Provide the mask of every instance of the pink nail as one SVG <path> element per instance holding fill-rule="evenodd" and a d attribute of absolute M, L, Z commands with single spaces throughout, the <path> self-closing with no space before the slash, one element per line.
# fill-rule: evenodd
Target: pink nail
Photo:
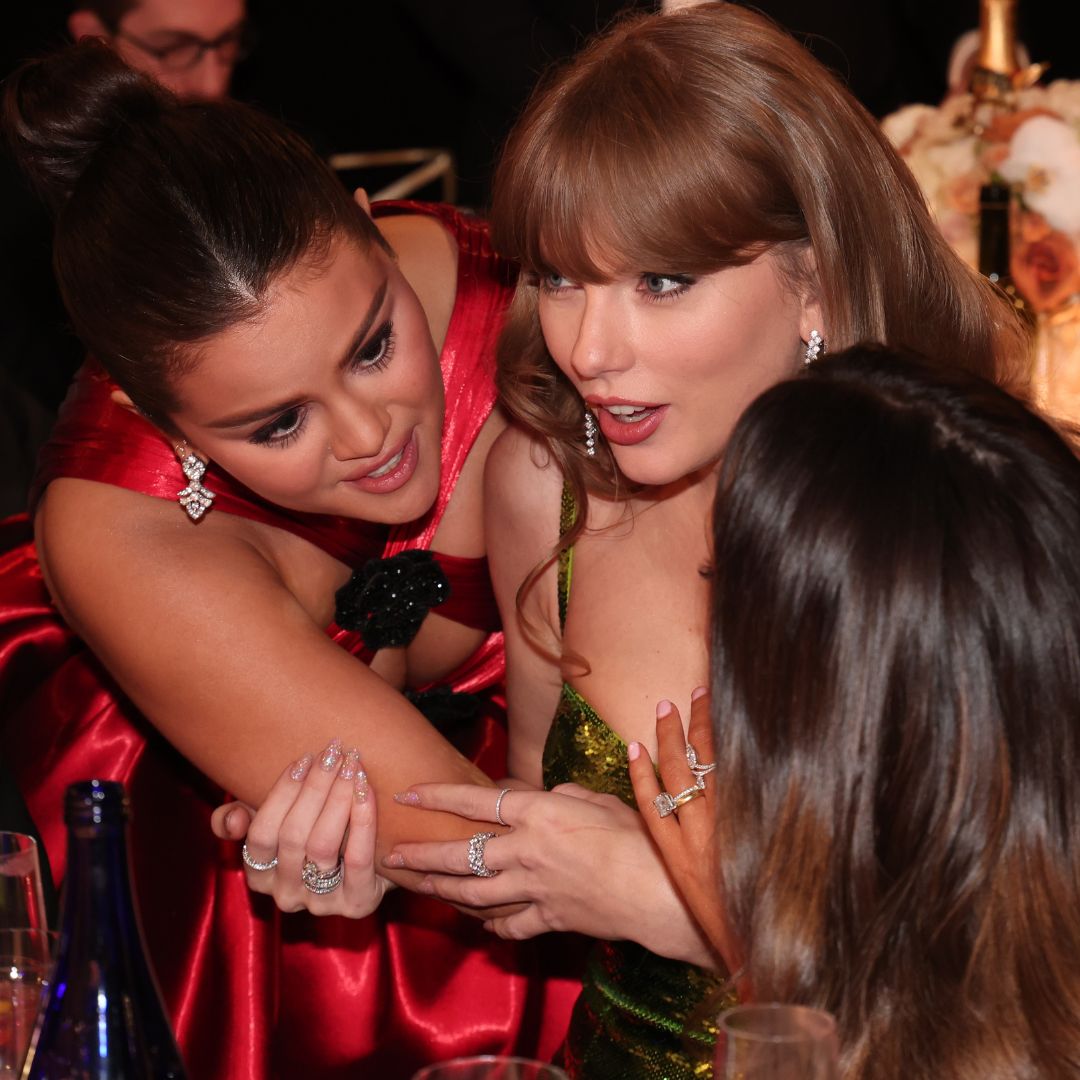
<path fill-rule="evenodd" d="M 309 753 L 297 761 L 293 766 L 290 772 L 290 777 L 295 781 L 299 781 L 303 780 L 307 773 L 312 762 L 312 757 Z"/>
<path fill-rule="evenodd" d="M 320 767 L 325 771 L 331 771 L 337 767 L 341 759 L 342 753 L 342 745 L 341 740 L 335 738 L 330 743 L 321 756 L 319 761 Z"/>
<path fill-rule="evenodd" d="M 414 806 L 419 806 L 421 801 L 418 793 L 411 791 L 400 793 L 395 793 L 393 797 L 395 802 L 405 805 Z"/>
<path fill-rule="evenodd" d="M 382 862 L 385 867 L 392 868 L 403 868 L 405 864 L 404 856 L 399 853 L 393 852 L 384 857 Z"/>
<path fill-rule="evenodd" d="M 697 701 L 708 693 L 708 689 L 702 686 L 696 688 L 691 695 L 691 701 Z"/>
<path fill-rule="evenodd" d="M 672 712 L 673 706 L 669 700 L 663 699 L 657 703 L 656 710 L 656 715 L 658 719 L 664 718 Z"/>
<path fill-rule="evenodd" d="M 628 759 L 632 762 L 637 760 L 641 752 L 641 744 L 637 741 L 629 743 L 627 750 Z"/>
<path fill-rule="evenodd" d="M 353 748 L 346 752 L 338 777 L 338 778 L 345 781 L 352 781 L 356 775 L 356 771 L 359 765 L 360 754 L 358 749 Z"/>
<path fill-rule="evenodd" d="M 434 884 L 430 877 L 424 877 L 417 886 L 419 892 L 431 895 L 434 894 L 435 890 Z"/>
<path fill-rule="evenodd" d="M 354 798 L 359 802 L 365 802 L 369 793 L 369 788 L 368 779 L 366 773 L 362 768 L 358 768 L 354 781 Z"/>

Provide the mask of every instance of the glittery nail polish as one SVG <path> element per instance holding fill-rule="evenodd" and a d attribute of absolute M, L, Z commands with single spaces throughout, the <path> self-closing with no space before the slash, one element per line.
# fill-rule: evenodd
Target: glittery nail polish
<path fill-rule="evenodd" d="M 416 806 L 420 806 L 420 797 L 418 793 L 411 791 L 395 793 L 393 797 L 395 802 L 405 805 Z"/>
<path fill-rule="evenodd" d="M 369 793 L 369 787 L 367 775 L 363 769 L 358 767 L 356 773 L 354 781 L 354 796 L 357 801 L 361 802 L 366 801 Z"/>
<path fill-rule="evenodd" d="M 312 762 L 312 756 L 309 754 L 296 761 L 290 771 L 290 778 L 296 781 L 300 781 L 304 779 Z"/>
<path fill-rule="evenodd" d="M 334 738 L 321 755 L 319 763 L 320 767 L 325 771 L 331 771 L 336 768 L 341 759 L 342 753 L 342 745 L 341 740 Z"/>
<path fill-rule="evenodd" d="M 353 781 L 359 766 L 360 756 L 359 750 L 355 748 L 351 748 L 345 754 L 338 776 L 339 779 L 346 781 Z"/>

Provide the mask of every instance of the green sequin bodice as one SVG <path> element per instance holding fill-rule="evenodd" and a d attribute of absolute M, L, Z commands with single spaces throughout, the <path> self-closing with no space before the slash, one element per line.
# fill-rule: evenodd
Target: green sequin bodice
<path fill-rule="evenodd" d="M 574 1008 L 564 1050 L 564 1066 L 574 1080 L 686 1080 L 711 1077 L 716 1032 L 715 1016 L 735 1002 L 722 978 L 692 965 L 663 958 L 630 941 L 599 942 L 591 950 L 580 997 Z M 571 685 L 564 683 L 557 711 L 544 748 L 543 771 L 545 788 L 570 781 L 595 791 L 616 795 L 629 805 L 636 806 L 629 777 L 626 744 Z M 572 577 L 573 549 L 561 555 L 559 567 L 559 614 L 564 621 Z M 564 493 L 563 508 L 564 529 L 574 509 Z"/>

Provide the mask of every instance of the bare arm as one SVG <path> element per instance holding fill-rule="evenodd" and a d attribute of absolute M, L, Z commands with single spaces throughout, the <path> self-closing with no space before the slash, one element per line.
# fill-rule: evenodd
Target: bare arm
<path fill-rule="evenodd" d="M 543 450 L 518 429 L 510 427 L 499 437 L 488 457 L 485 473 L 485 526 L 490 571 L 504 629 L 507 659 L 507 694 L 510 723 L 508 766 L 511 775 L 538 787 L 542 785 L 541 762 L 543 747 L 558 701 L 562 682 L 557 657 L 560 646 L 556 588 L 557 566 L 548 564 L 518 608 L 518 589 L 529 574 L 552 555 L 559 533 L 559 516 L 562 476 Z"/>
<path fill-rule="evenodd" d="M 379 795 L 379 850 L 388 850 L 397 839 L 422 834 L 447 838 L 469 836 L 472 826 L 445 814 L 427 814 L 422 821 L 393 802 L 392 793 L 433 777 L 484 784 L 490 781 L 452 748 L 396 690 L 326 637 L 313 600 L 301 597 L 283 569 L 283 557 L 296 538 L 225 515 L 211 515 L 195 527 L 171 503 L 89 481 L 61 480 L 50 486 L 36 520 L 39 550 L 50 589 L 63 614 L 99 657 L 133 701 L 172 744 L 217 783 L 257 806 L 288 761 L 324 748 L 334 736 L 359 749 Z"/>

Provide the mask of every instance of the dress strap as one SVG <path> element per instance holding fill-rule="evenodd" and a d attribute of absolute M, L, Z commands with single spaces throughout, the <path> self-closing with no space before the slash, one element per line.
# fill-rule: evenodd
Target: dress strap
<path fill-rule="evenodd" d="M 573 546 L 571 545 L 560 550 L 558 558 L 558 577 L 557 588 L 560 631 L 564 631 L 572 580 L 573 560 Z M 578 511 L 576 501 L 569 483 L 564 481 L 561 498 L 560 515 L 560 536 L 565 535 L 576 522 Z"/>

